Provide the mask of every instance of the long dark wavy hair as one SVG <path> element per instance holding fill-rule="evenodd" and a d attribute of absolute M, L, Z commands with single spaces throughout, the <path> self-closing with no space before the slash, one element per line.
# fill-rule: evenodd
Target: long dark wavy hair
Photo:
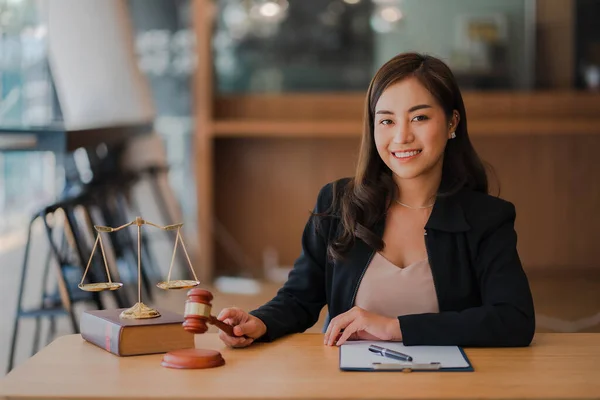
<path fill-rule="evenodd" d="M 387 87 L 409 77 L 416 77 L 419 81 L 435 98 L 444 111 L 449 122 L 454 109 L 460 113 L 460 120 L 456 129 L 456 138 L 448 141 L 444 153 L 441 183 L 436 196 L 449 196 L 466 187 L 479 192 L 488 193 L 488 182 L 485 167 L 475 151 L 469 139 L 467 127 L 467 118 L 461 93 L 453 74 L 447 65 L 435 57 L 414 53 L 404 53 L 396 56 L 383 65 L 377 72 L 369 85 L 364 108 L 364 126 L 355 176 L 343 189 L 334 186 L 334 199 L 329 215 L 334 214 L 341 218 L 342 232 L 329 244 L 328 255 L 334 260 L 343 258 L 356 239 L 360 239 L 377 251 L 384 249 L 384 243 L 381 237 L 374 233 L 373 228 L 378 221 L 384 217 L 391 204 L 399 195 L 397 186 L 392 178 L 392 172 L 381 159 L 376 148 L 374 136 L 374 121 L 375 107 L 380 97 Z"/>

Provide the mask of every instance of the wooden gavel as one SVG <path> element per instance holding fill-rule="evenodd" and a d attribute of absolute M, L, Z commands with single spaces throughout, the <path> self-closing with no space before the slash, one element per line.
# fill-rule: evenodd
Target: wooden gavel
<path fill-rule="evenodd" d="M 183 329 L 194 334 L 200 334 L 205 333 L 208 329 L 207 323 L 211 324 L 216 326 L 230 336 L 235 337 L 241 337 L 235 335 L 232 326 L 220 321 L 215 317 L 211 315 L 211 311 L 212 307 L 211 303 L 213 296 L 209 291 L 197 288 L 189 289 L 187 294 L 188 298 L 185 304 Z"/>
<path fill-rule="evenodd" d="M 207 323 L 213 324 L 229 335 L 235 337 L 232 326 L 228 325 L 211 315 L 211 302 L 213 295 L 208 291 L 201 289 L 195 288 L 189 290 L 187 294 L 188 298 L 185 303 L 184 320 L 182 325 L 185 331 L 194 334 L 200 334 L 204 333 L 208 330 Z M 220 352 L 213 350 L 209 350 L 193 348 L 173 350 L 164 355 L 161 365 L 168 368 L 185 369 L 197 369 L 217 367 L 224 365 L 225 361 Z"/>

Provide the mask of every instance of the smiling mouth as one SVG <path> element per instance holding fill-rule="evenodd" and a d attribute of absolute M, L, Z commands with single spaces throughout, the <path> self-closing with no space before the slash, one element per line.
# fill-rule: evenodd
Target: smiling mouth
<path fill-rule="evenodd" d="M 392 154 L 395 158 L 400 159 L 408 159 L 416 156 L 422 152 L 422 150 L 413 150 L 409 151 L 402 151 L 392 152 Z"/>

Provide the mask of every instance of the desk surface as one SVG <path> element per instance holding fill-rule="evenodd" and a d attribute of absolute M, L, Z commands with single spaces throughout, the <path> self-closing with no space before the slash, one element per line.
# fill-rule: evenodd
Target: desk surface
<path fill-rule="evenodd" d="M 343 372 L 338 369 L 338 348 L 323 346 L 321 334 L 303 334 L 290 336 L 269 344 L 256 344 L 245 349 L 228 349 L 220 342 L 215 334 L 197 335 L 196 347 L 219 349 L 226 360 L 226 366 L 205 370 L 176 370 L 160 367 L 161 355 L 119 358 L 82 340 L 79 335 L 62 336 L 0 380 L 0 398 L 163 398 L 266 399 L 270 398 L 287 399 L 301 398 L 342 399 L 370 398 L 469 399 L 600 399 L 600 334 L 540 334 L 536 335 L 532 347 L 499 349 L 465 349 L 476 372 Z"/>

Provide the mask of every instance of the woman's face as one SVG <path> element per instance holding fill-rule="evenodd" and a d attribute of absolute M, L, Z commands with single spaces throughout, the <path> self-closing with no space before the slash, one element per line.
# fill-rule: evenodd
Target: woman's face
<path fill-rule="evenodd" d="M 414 77 L 409 77 L 388 87 L 382 94 L 376 104 L 374 120 L 374 137 L 377 150 L 381 158 L 394 174 L 396 181 L 418 178 L 437 177 L 441 178 L 441 173 L 445 146 L 455 129 L 459 119 L 458 112 L 454 110 L 453 115 L 449 122 L 443 109 L 429 91 Z"/>

